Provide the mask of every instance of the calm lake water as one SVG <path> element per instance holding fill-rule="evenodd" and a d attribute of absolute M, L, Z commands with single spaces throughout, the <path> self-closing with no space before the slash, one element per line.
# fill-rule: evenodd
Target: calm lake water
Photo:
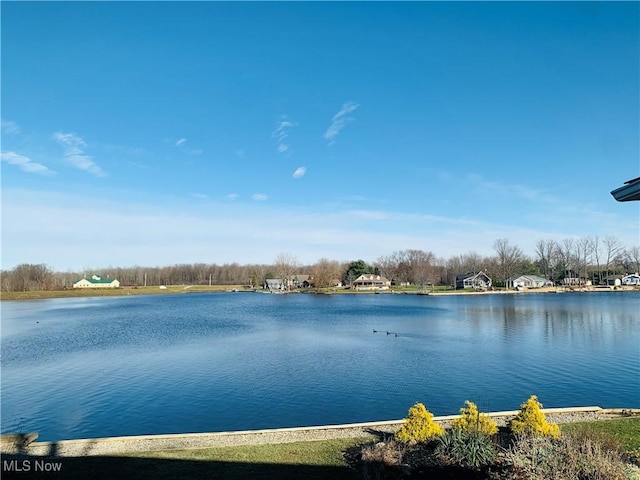
<path fill-rule="evenodd" d="M 124 435 L 197 432 L 346 423 L 403 418 L 411 405 L 419 400 L 437 415 L 455 414 L 468 398 L 485 411 L 515 409 L 533 393 L 548 407 L 595 405 L 606 407 L 640 407 L 640 293 L 529 294 L 437 297 L 408 295 L 272 295 L 252 293 L 195 294 L 107 298 L 60 299 L 24 302 L 2 302 L 1 431 L 39 431 L 41 441 Z"/>

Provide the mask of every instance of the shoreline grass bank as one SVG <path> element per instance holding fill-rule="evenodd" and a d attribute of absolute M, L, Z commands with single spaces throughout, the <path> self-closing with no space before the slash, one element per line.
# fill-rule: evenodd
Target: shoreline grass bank
<path fill-rule="evenodd" d="M 0 301 L 41 300 L 45 299 L 70 298 L 112 297 L 138 295 L 156 295 L 210 293 L 270 293 L 261 289 L 255 289 L 240 285 L 213 285 L 209 286 L 197 285 L 173 285 L 162 288 L 158 286 L 106 288 L 102 289 L 80 289 L 50 290 L 19 292 L 0 292 Z M 376 294 L 444 296 L 459 295 L 498 295 L 511 294 L 516 295 L 575 292 L 586 293 L 639 292 L 640 287 L 625 286 L 623 287 L 593 287 L 566 289 L 559 287 L 549 287 L 523 290 L 503 289 L 487 291 L 476 291 L 447 289 L 440 287 L 433 291 L 422 291 L 414 288 L 400 289 L 394 289 L 383 291 L 368 291 L 344 289 L 327 289 L 319 291 L 312 289 L 291 291 L 282 294 L 368 295 Z"/>
<path fill-rule="evenodd" d="M 165 449 L 137 452 L 107 453 L 93 456 L 79 455 L 62 457 L 54 455 L 41 456 L 30 453 L 14 454 L 2 453 L 3 478 L 30 479 L 54 478 L 77 479 L 92 478 L 117 480 L 130 478 L 147 479 L 182 479 L 221 478 L 232 480 L 252 478 L 285 480 L 302 478 L 309 479 L 354 480 L 363 478 L 362 472 L 355 467 L 352 456 L 353 452 L 380 441 L 380 432 L 375 432 L 369 435 L 334 439 L 293 441 L 285 443 L 269 443 L 229 446 L 216 446 L 199 448 Z M 636 416 L 605 420 L 569 423 L 560 425 L 562 433 L 569 433 L 598 431 L 615 438 L 631 458 L 640 447 L 640 416 Z M 31 471 L 11 471 L 12 466 L 29 466 Z M 34 471 L 37 465 L 41 466 L 41 471 Z M 428 478 L 453 478 L 445 476 Z"/>

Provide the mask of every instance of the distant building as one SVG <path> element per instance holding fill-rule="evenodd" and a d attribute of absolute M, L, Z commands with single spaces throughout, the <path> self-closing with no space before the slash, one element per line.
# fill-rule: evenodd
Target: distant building
<path fill-rule="evenodd" d="M 586 280 L 581 278 L 578 273 L 571 269 L 565 269 L 560 279 L 561 284 L 570 286 L 573 285 L 584 285 L 586 282 Z"/>
<path fill-rule="evenodd" d="M 537 288 L 548 287 L 553 286 L 553 282 L 547 279 L 534 275 L 521 275 L 508 280 L 513 286 L 515 288 L 519 287 L 524 288 Z"/>
<path fill-rule="evenodd" d="M 460 289 L 471 288 L 478 290 L 484 290 L 489 289 L 492 285 L 492 281 L 490 277 L 484 272 L 480 271 L 481 272 L 475 272 L 457 275 L 456 278 L 456 289 Z"/>
<path fill-rule="evenodd" d="M 265 284 L 264 282 L 263 288 L 270 291 L 281 291 L 285 289 L 284 282 L 282 279 L 265 279 Z"/>
<path fill-rule="evenodd" d="M 352 287 L 356 290 L 385 290 L 390 287 L 391 283 L 388 279 L 383 276 L 372 274 L 365 274 L 361 275 L 351 283 Z"/>
<path fill-rule="evenodd" d="M 87 277 L 82 279 L 78 281 L 73 284 L 73 288 L 120 288 L 120 283 L 117 279 L 103 278 L 97 275 L 93 275 L 92 277 Z"/>
<path fill-rule="evenodd" d="M 292 280 L 293 286 L 299 288 L 308 288 L 314 286 L 314 281 L 313 276 L 304 274 L 296 274 Z"/>

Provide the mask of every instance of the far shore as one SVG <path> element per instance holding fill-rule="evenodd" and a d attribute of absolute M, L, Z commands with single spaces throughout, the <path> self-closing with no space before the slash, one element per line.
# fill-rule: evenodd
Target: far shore
<path fill-rule="evenodd" d="M 161 286 L 105 288 L 52 290 L 17 292 L 1 292 L 0 301 L 39 300 L 44 299 L 67 298 L 109 297 L 116 296 L 174 294 L 199 293 L 220 293 L 224 292 L 247 293 L 271 293 L 266 290 L 240 285 L 176 285 L 159 287 Z M 382 294 L 386 295 L 393 294 L 442 296 L 453 295 L 483 295 L 557 293 L 574 292 L 590 293 L 595 292 L 621 292 L 640 291 L 640 287 L 628 286 L 611 287 L 607 286 L 597 287 L 592 286 L 580 287 L 565 287 L 559 286 L 518 290 L 512 289 L 500 289 L 483 291 L 463 290 L 444 290 L 440 287 L 436 287 L 435 291 L 430 289 L 420 290 L 415 289 L 357 290 L 335 288 L 318 290 L 312 289 L 294 290 L 290 292 L 277 292 L 275 293 L 302 294 L 342 294 L 361 295 Z"/>

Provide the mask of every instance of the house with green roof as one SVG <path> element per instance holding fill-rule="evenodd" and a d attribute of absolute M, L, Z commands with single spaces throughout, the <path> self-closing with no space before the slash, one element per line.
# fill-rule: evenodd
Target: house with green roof
<path fill-rule="evenodd" d="M 93 275 L 92 277 L 86 277 L 78 281 L 73 284 L 73 288 L 116 288 L 120 287 L 120 283 L 117 279 L 103 278 L 97 275 Z"/>

